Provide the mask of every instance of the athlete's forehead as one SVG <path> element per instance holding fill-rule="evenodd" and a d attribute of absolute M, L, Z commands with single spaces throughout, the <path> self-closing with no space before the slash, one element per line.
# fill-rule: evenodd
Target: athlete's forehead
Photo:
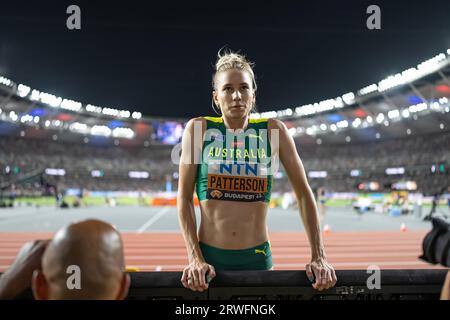
<path fill-rule="evenodd" d="M 235 69 L 231 69 L 229 70 L 223 71 L 218 73 L 217 76 L 216 80 L 218 85 L 222 87 L 228 85 L 245 85 L 243 84 L 250 86 L 252 85 L 252 81 L 251 77 L 248 72 L 244 70 Z"/>

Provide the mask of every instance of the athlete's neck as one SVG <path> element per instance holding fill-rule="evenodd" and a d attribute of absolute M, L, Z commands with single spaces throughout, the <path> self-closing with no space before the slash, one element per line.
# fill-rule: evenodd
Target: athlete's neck
<path fill-rule="evenodd" d="M 226 128 L 229 129 L 234 129 L 232 130 L 240 129 L 245 130 L 248 124 L 248 122 L 249 116 L 245 116 L 244 118 L 236 119 L 232 119 L 222 116 Z"/>

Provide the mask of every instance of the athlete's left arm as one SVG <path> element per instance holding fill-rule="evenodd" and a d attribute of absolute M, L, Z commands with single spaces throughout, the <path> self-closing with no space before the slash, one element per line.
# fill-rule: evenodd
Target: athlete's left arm
<path fill-rule="evenodd" d="M 284 123 L 275 119 L 270 119 L 268 126 L 270 134 L 273 160 L 280 159 L 294 190 L 300 210 L 300 214 L 310 243 L 312 256 L 311 263 L 306 265 L 306 269 L 307 275 L 311 278 L 314 273 L 316 281 L 313 285 L 313 287 L 320 290 L 327 289 L 334 286 L 337 280 L 334 269 L 327 261 L 320 229 L 319 215 L 313 193 L 309 185 L 302 162 L 299 156 L 293 139 Z M 276 137 L 278 133 L 278 144 Z"/>

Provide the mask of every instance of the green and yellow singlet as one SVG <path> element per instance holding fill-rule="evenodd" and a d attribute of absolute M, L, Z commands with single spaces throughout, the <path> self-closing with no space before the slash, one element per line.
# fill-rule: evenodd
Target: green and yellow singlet
<path fill-rule="evenodd" d="M 199 200 L 213 199 L 218 200 L 252 202 L 256 201 L 269 202 L 272 188 L 271 149 L 268 137 L 268 119 L 250 119 L 247 127 L 244 132 L 236 134 L 233 130 L 226 129 L 222 117 L 204 117 L 207 124 L 202 149 L 202 158 L 197 170 L 196 183 L 196 191 Z"/>

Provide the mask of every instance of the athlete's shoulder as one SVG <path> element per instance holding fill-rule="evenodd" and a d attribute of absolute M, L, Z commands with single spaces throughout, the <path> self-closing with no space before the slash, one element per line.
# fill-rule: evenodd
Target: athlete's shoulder
<path fill-rule="evenodd" d="M 280 119 L 269 118 L 268 121 L 268 128 L 271 129 L 287 130 L 287 128 L 283 121 L 279 120 Z"/>
<path fill-rule="evenodd" d="M 186 124 L 186 128 L 190 128 L 194 127 L 194 125 L 199 123 L 202 124 L 206 123 L 206 121 L 205 117 L 196 117 L 188 120 Z"/>

